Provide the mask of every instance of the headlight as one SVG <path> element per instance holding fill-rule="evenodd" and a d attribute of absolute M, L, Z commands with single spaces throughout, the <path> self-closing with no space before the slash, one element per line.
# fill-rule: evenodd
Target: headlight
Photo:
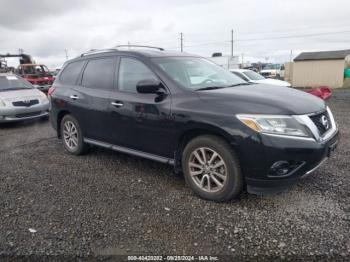
<path fill-rule="evenodd" d="M 0 99 L 0 107 L 5 107 L 6 105 L 4 101 Z"/>
<path fill-rule="evenodd" d="M 294 136 L 309 137 L 311 134 L 308 128 L 297 120 L 297 119 L 291 116 L 286 116 L 264 115 L 246 115 L 240 114 L 242 115 L 237 115 L 237 118 L 246 125 L 257 132 L 275 134 L 281 135 Z"/>
<path fill-rule="evenodd" d="M 40 97 L 40 101 L 43 105 L 43 103 L 47 103 L 48 101 L 48 100 L 47 96 L 43 93 L 41 91 Z"/>

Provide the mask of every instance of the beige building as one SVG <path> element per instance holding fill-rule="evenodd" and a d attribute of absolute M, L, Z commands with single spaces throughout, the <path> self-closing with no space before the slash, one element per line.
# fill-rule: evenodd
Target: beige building
<path fill-rule="evenodd" d="M 340 50 L 338 51 L 310 52 L 306 52 L 302 53 L 294 59 L 294 62 L 290 70 L 291 74 L 290 77 L 292 80 L 292 85 L 295 87 L 309 88 L 310 87 L 315 88 L 313 87 L 328 86 L 334 88 L 345 87 L 343 86 L 347 85 L 344 79 L 344 69 L 350 66 L 350 50 Z"/>

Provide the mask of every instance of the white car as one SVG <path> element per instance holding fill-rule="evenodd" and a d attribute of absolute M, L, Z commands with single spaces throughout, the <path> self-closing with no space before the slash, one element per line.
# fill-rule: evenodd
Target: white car
<path fill-rule="evenodd" d="M 0 74 L 0 123 L 18 121 L 30 119 L 46 117 L 48 116 L 49 102 L 45 94 L 32 86 L 28 81 L 24 79 L 19 76 L 8 73 Z"/>
<path fill-rule="evenodd" d="M 230 72 L 231 72 L 247 82 L 256 83 L 266 84 L 284 87 L 291 87 L 291 84 L 285 81 L 274 79 L 267 79 L 261 75 L 251 70 L 245 69 L 231 69 Z"/>
<path fill-rule="evenodd" d="M 285 69 L 283 64 L 268 64 L 263 67 L 263 68 L 260 72 L 261 75 L 267 78 L 282 79 L 283 79 L 284 75 L 284 73 Z"/>

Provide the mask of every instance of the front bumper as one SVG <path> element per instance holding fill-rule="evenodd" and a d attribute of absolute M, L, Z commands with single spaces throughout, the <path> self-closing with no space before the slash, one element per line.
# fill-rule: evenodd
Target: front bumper
<path fill-rule="evenodd" d="M 41 104 L 33 106 L 27 107 L 9 107 L 1 108 L 0 111 L 0 123 L 22 121 L 32 119 L 48 116 L 49 102 L 47 103 Z"/>
<path fill-rule="evenodd" d="M 325 161 L 330 158 L 338 143 L 339 139 L 339 132 L 337 128 L 327 140 L 321 142 L 314 139 L 306 139 L 267 135 L 261 134 L 261 148 L 260 152 L 262 156 L 257 158 L 257 164 L 252 167 L 244 168 L 248 192 L 256 194 L 261 194 L 279 192 L 287 188 L 301 179 L 311 174 L 319 168 L 320 168 Z M 271 174 L 271 167 L 278 161 L 283 161 L 291 163 L 298 163 L 286 175 L 276 176 Z"/>

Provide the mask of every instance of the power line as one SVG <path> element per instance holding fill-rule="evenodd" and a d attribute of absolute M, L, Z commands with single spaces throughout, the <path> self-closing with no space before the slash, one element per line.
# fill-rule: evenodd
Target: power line
<path fill-rule="evenodd" d="M 322 33 L 303 34 L 299 35 L 285 36 L 274 37 L 264 38 L 256 38 L 246 39 L 236 40 L 240 42 L 251 41 L 260 41 L 267 40 L 284 39 L 298 38 L 311 37 L 327 35 L 331 35 L 345 33 L 350 33 L 350 30 L 345 30 L 347 31 L 330 32 Z"/>
<path fill-rule="evenodd" d="M 348 27 L 348 24 L 344 23 L 322 24 L 308 26 L 304 25 L 296 26 L 274 30 L 258 31 L 251 31 L 247 30 L 241 31 L 238 30 L 240 35 L 252 35 L 269 33 L 288 32 L 300 31 L 300 30 L 304 31 L 309 30 L 326 29 L 346 29 L 343 27 Z M 201 33 L 197 33 L 196 32 L 192 33 L 187 33 L 188 38 L 189 37 L 194 37 L 196 38 L 204 36 L 206 36 Z M 215 32 L 215 33 L 210 35 L 219 36 L 223 34 L 219 32 Z"/>
<path fill-rule="evenodd" d="M 339 30 L 342 26 L 343 28 L 341 29 L 348 29 L 343 27 L 348 27 L 348 25 L 346 24 L 344 24 L 340 26 L 331 25 L 321 26 L 314 27 L 316 26 L 305 26 L 289 28 L 280 29 L 276 30 L 272 30 L 255 32 L 241 32 L 240 35 L 248 35 L 267 34 L 271 33 L 290 32 L 301 31 L 323 29 L 323 30 L 327 28 L 328 29 L 337 29 Z"/>
<path fill-rule="evenodd" d="M 291 39 L 295 38 L 314 37 L 328 35 L 341 34 L 350 33 L 350 29 L 345 31 L 329 32 L 321 33 L 305 34 L 286 36 L 269 37 L 265 38 L 257 38 L 241 39 L 235 40 L 238 42 L 260 41 L 272 40 L 279 39 Z M 225 41 L 211 42 L 199 43 L 201 44 L 186 45 L 186 47 L 196 47 L 205 46 L 216 45 L 221 44 L 221 45 L 225 44 L 227 45 L 231 43 L 232 45 L 232 40 L 230 41 Z"/>

